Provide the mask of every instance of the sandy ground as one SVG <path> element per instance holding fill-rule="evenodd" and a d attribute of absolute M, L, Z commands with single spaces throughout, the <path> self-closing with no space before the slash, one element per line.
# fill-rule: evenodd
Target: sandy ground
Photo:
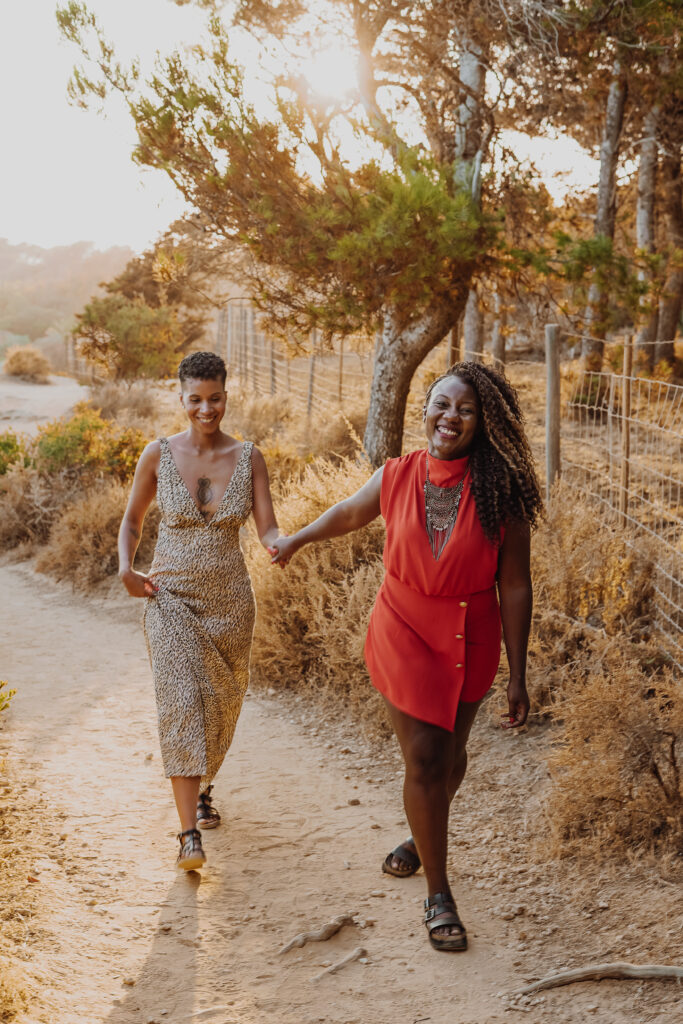
<path fill-rule="evenodd" d="M 49 420 L 64 415 L 74 404 L 89 398 L 89 389 L 72 378 L 57 376 L 51 376 L 48 384 L 36 384 L 20 380 L 0 373 L 0 431 L 10 428 L 18 433 L 34 434 L 40 426 Z"/>
<path fill-rule="evenodd" d="M 214 1024 L 398 1024 L 490 1024 L 523 1013 L 538 1024 L 596 1020 L 611 1024 L 683 1020 L 675 983 L 601 982 L 559 989 L 512 1009 L 501 995 L 552 969 L 602 959 L 669 960 L 680 945 L 680 888 L 653 869 L 628 868 L 634 886 L 625 888 L 622 872 L 578 874 L 570 868 L 529 862 L 527 855 L 542 776 L 543 729 L 512 739 L 495 730 L 489 713 L 475 726 L 472 767 L 454 812 L 451 835 L 453 880 L 472 943 L 468 954 L 441 954 L 430 950 L 421 921 L 422 876 L 397 881 L 379 873 L 382 856 L 405 834 L 396 751 L 371 749 L 343 718 L 324 729 L 313 707 L 288 695 L 250 695 L 214 794 L 225 824 L 205 835 L 209 864 L 202 873 L 174 873 L 176 821 L 158 755 L 152 685 L 135 603 L 118 596 L 86 598 L 33 573 L 28 564 L 0 566 L 3 607 L 2 676 L 19 689 L 0 731 L 0 757 L 18 783 L 14 798 L 26 877 L 33 877 L 34 915 L 14 953 L 22 963 L 30 1009 L 17 1017 L 18 1024 L 131 1024 L 207 1022 Z M 330 940 L 279 955 L 280 946 L 299 932 L 347 911 L 358 921 Z M 315 983 L 312 977 L 359 945 L 366 949 L 365 959 Z"/>

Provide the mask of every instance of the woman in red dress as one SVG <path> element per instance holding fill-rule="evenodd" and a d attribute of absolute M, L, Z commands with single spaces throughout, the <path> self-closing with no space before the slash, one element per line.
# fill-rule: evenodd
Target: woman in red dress
<path fill-rule="evenodd" d="M 526 722 L 529 706 L 525 677 L 527 645 L 531 618 L 530 532 L 542 512 L 542 502 L 516 393 L 504 376 L 482 365 L 462 361 L 436 380 L 427 392 L 423 412 L 428 448 L 386 462 L 356 494 L 330 508 L 317 520 L 270 548 L 274 561 L 284 565 L 303 544 L 335 537 L 365 526 L 381 513 L 386 522 L 385 573 L 369 623 L 365 655 L 373 685 L 383 694 L 405 760 L 404 803 L 413 835 L 388 855 L 382 870 L 403 878 L 424 867 L 428 890 L 424 919 L 432 946 L 440 950 L 466 950 L 467 938 L 447 878 L 447 836 L 449 807 L 466 773 L 468 736 L 481 702 L 493 683 L 500 659 L 501 619 L 510 672 L 503 728 L 517 728 Z"/>

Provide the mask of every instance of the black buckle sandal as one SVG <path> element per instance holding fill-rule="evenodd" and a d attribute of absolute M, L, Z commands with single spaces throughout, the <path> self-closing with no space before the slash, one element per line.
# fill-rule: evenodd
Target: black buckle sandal
<path fill-rule="evenodd" d="M 221 817 L 219 813 L 212 805 L 211 791 L 214 785 L 209 785 L 205 791 L 199 794 L 196 815 L 197 824 L 200 829 L 211 829 L 217 827 L 221 822 Z"/>
<path fill-rule="evenodd" d="M 180 845 L 180 850 L 176 862 L 176 867 L 187 871 L 200 869 L 206 862 L 206 856 L 203 850 L 200 832 L 196 829 L 191 829 L 182 832 L 177 835 Z"/>
<path fill-rule="evenodd" d="M 429 934 L 429 940 L 434 949 L 445 951 L 465 951 L 468 945 L 466 930 L 458 914 L 456 905 L 450 893 L 440 892 L 426 898 L 424 904 L 425 911 L 424 922 Z M 460 934 L 452 935 L 438 935 L 433 932 L 440 927 L 454 927 L 459 929 Z"/>
<path fill-rule="evenodd" d="M 416 873 L 421 866 L 421 861 L 417 853 L 410 849 L 406 844 L 413 841 L 411 837 L 388 854 L 382 865 L 382 871 L 387 874 L 401 878 L 410 876 Z M 391 861 L 396 857 L 403 861 L 407 867 L 404 868 L 394 868 Z"/>

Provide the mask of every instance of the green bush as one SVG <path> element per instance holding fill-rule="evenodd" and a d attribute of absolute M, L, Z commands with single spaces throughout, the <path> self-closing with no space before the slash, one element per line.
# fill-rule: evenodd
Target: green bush
<path fill-rule="evenodd" d="M 85 470 L 98 474 L 115 476 L 123 482 L 132 476 L 138 459 L 148 440 L 140 430 L 132 427 L 120 428 L 113 422 L 102 418 L 100 413 L 81 402 L 75 409 L 75 413 L 71 418 L 52 421 L 40 429 L 34 448 L 35 467 L 42 473 L 53 474 L 66 470 Z"/>
<path fill-rule="evenodd" d="M 24 465 L 29 465 L 29 460 L 23 442 L 13 431 L 9 430 L 0 434 L 0 475 L 5 474 L 10 466 L 18 462 L 23 460 Z"/>

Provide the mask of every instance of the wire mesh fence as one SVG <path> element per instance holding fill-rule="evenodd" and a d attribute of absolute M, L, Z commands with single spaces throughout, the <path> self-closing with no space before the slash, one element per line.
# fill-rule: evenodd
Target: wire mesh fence
<path fill-rule="evenodd" d="M 286 397 L 292 406 L 309 415 L 349 404 L 358 405 L 368 401 L 372 371 L 372 358 L 367 354 L 351 348 L 339 338 L 333 350 L 323 350 L 314 334 L 301 346 L 309 351 L 304 355 L 289 355 L 274 339 L 258 329 L 253 309 L 245 305 L 227 306 L 218 322 L 218 349 L 225 354 L 230 378 L 242 386 L 252 388 L 256 394 Z"/>
<path fill-rule="evenodd" d="M 606 525 L 626 525 L 629 543 L 636 544 L 645 536 L 651 538 L 654 555 L 654 602 L 656 625 L 675 664 L 683 670 L 683 386 L 634 375 L 631 370 L 632 351 L 628 341 L 623 342 L 623 372 L 581 370 L 574 361 L 560 366 L 562 400 L 558 402 L 559 472 L 575 487 L 594 502 Z M 303 414 L 328 413 L 333 409 L 355 408 L 368 403 L 372 372 L 372 353 L 347 350 L 338 341 L 334 350 L 323 352 L 314 337 L 307 340 L 308 355 L 292 357 L 257 327 L 252 309 L 242 305 L 227 308 L 218 324 L 219 350 L 226 354 L 231 379 L 261 395 L 283 396 Z M 552 437 L 546 418 L 549 402 L 544 358 L 519 358 L 511 351 L 503 368 L 518 391 L 527 421 L 527 432 L 542 475 Z M 453 359 L 452 340 L 446 339 L 427 357 L 409 400 L 403 442 L 408 450 L 424 443 L 420 420 L 422 385 L 428 374 L 441 373 Z M 465 353 L 463 358 L 474 358 L 503 367 L 490 353 Z"/>
<path fill-rule="evenodd" d="M 623 373 L 582 371 L 577 375 L 567 402 L 561 431 L 562 449 L 562 472 L 565 478 L 592 498 L 609 522 L 631 526 L 625 535 L 635 544 L 644 537 L 652 538 L 654 557 L 654 604 L 657 625 L 678 667 L 683 669 L 683 387 L 657 380 L 633 376 L 628 342 L 625 347 Z"/>

